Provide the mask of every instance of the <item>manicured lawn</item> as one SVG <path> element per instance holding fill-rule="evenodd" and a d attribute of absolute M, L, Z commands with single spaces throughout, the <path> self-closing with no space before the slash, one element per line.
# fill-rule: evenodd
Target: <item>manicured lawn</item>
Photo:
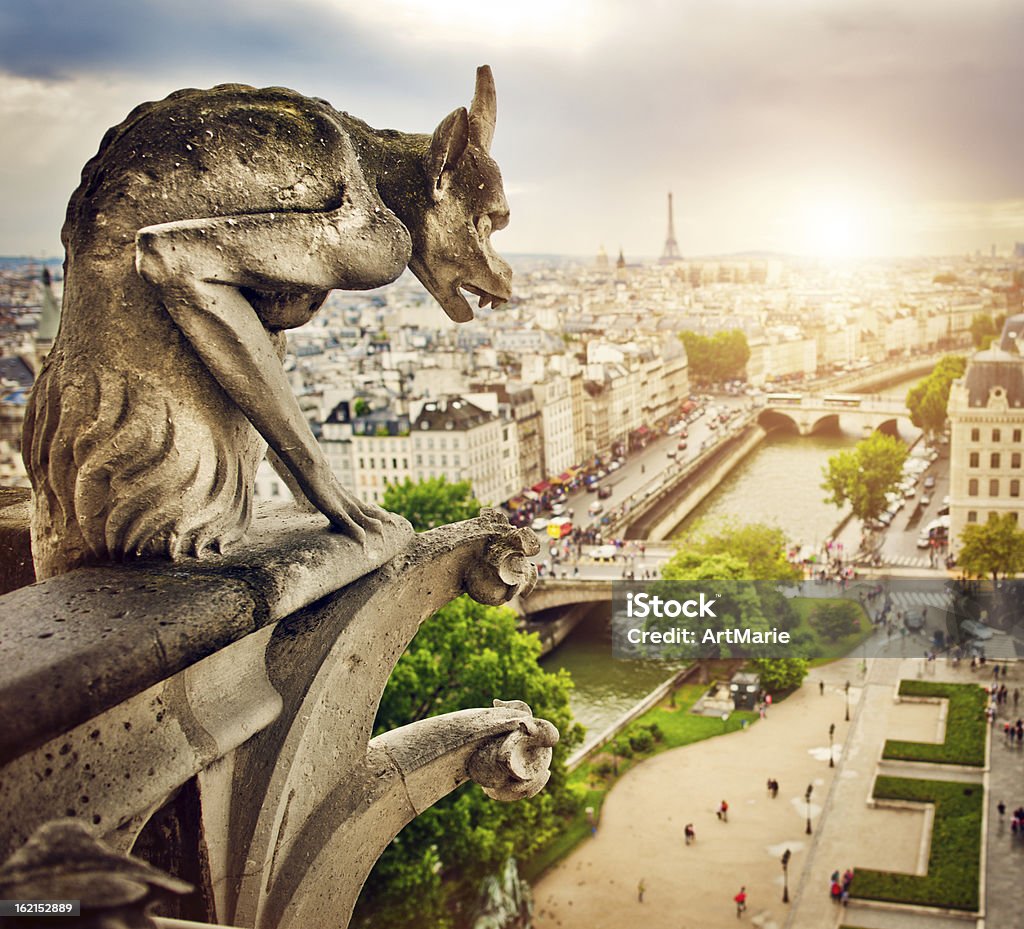
<path fill-rule="evenodd" d="M 809 637 L 808 642 L 811 648 L 811 667 L 828 663 L 849 654 L 858 646 L 873 635 L 873 627 L 870 620 L 857 600 L 850 600 L 842 598 L 807 598 L 797 597 L 790 601 L 793 608 L 800 618 L 800 625 L 792 632 Z M 825 638 L 810 624 L 809 617 L 816 607 L 827 604 L 836 604 L 842 602 L 851 602 L 857 606 L 861 614 L 859 631 L 834 641 Z"/>
<path fill-rule="evenodd" d="M 850 896 L 862 898 L 971 911 L 976 911 L 979 904 L 980 855 L 982 835 L 983 786 L 953 782 L 887 777 L 877 777 L 873 796 L 879 799 L 908 800 L 935 804 L 935 810 L 927 874 L 920 876 L 856 867 Z"/>
<path fill-rule="evenodd" d="M 956 684 L 917 680 L 901 680 L 899 691 L 900 695 L 947 698 L 948 704 L 945 739 L 943 743 L 928 743 L 898 740 L 886 740 L 882 756 L 887 759 L 952 764 L 980 767 L 984 765 L 987 725 L 984 714 L 987 698 L 983 688 L 974 684 Z"/>
<path fill-rule="evenodd" d="M 668 698 L 632 723 L 612 743 L 622 743 L 655 723 L 662 739 L 654 741 L 649 750 L 633 753 L 632 757 L 619 757 L 613 763 L 610 745 L 593 757 L 593 761 L 586 761 L 570 775 L 569 782 L 581 797 L 580 812 L 567 823 L 565 829 L 548 845 L 532 858 L 522 864 L 520 870 L 525 879 L 532 881 L 566 855 L 591 832 L 584 809 L 592 807 L 598 819 L 605 798 L 620 776 L 641 761 L 664 751 L 737 730 L 756 721 L 759 714 L 746 711 L 734 711 L 725 724 L 720 718 L 692 716 L 688 711 L 707 689 L 707 685 L 689 684 L 683 686 L 676 692 L 674 709 Z M 610 766 L 616 767 L 618 772 L 606 770 Z"/>

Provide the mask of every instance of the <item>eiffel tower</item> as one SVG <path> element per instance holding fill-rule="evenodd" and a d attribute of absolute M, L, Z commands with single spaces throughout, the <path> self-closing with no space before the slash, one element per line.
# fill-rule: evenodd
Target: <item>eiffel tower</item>
<path fill-rule="evenodd" d="M 667 235 L 662 255 L 659 262 L 661 264 L 668 264 L 682 260 L 676 239 L 674 229 L 672 193 L 668 192 L 668 228 Z"/>

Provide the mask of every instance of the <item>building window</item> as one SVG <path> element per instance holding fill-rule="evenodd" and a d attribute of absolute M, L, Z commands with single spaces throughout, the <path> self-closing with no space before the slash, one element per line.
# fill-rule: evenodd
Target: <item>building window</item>
<path fill-rule="evenodd" d="M 971 431 L 971 441 L 976 442 L 980 441 L 980 428 L 973 428 Z"/>
<path fill-rule="evenodd" d="M 365 469 L 365 459 L 361 456 L 359 459 L 359 468 L 361 469 Z"/>
<path fill-rule="evenodd" d="M 999 468 L 1001 463 L 1001 457 L 999 452 L 993 452 L 990 457 L 990 466 L 993 468 Z"/>
<path fill-rule="evenodd" d="M 980 463 L 980 453 L 976 452 L 971 452 L 969 455 L 969 467 L 975 468 L 979 467 Z"/>
<path fill-rule="evenodd" d="M 409 466 L 407 457 L 403 457 L 402 462 L 402 466 L 404 470 L 408 470 Z"/>
<path fill-rule="evenodd" d="M 1014 429 L 1012 435 L 1012 441 L 1016 443 L 1021 442 L 1022 436 L 1022 429 Z"/>
<path fill-rule="evenodd" d="M 970 510 L 967 514 L 967 523 L 977 523 L 977 511 Z"/>
<path fill-rule="evenodd" d="M 415 462 L 417 467 L 423 467 L 423 454 L 417 454 L 415 458 Z"/>
<path fill-rule="evenodd" d="M 1001 429 L 993 429 L 992 434 L 992 442 L 997 443 L 1001 441 Z"/>
<path fill-rule="evenodd" d="M 978 496 L 978 490 L 979 484 L 977 479 L 970 479 L 968 482 L 968 496 Z"/>
<path fill-rule="evenodd" d="M 392 458 L 392 465 L 393 469 L 397 470 L 398 466 L 398 459 L 396 458 Z"/>
<path fill-rule="evenodd" d="M 1020 497 L 1020 481 L 1017 479 L 1012 479 L 1010 482 L 1009 496 L 1014 497 Z"/>
<path fill-rule="evenodd" d="M 270 483 L 270 494 L 272 497 L 276 497 L 280 496 L 280 488 L 278 482 L 275 481 Z"/>
<path fill-rule="evenodd" d="M 989 497 L 999 497 L 999 479 L 991 479 L 989 483 Z"/>

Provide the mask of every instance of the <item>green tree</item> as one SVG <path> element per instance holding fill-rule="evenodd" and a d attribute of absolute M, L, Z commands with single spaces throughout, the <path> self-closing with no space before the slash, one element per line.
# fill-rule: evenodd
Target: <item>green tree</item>
<path fill-rule="evenodd" d="M 476 785 L 467 784 L 412 821 L 391 844 L 373 870 L 361 897 L 354 926 L 431 928 L 452 926 L 453 912 L 475 900 L 481 881 L 502 866 L 509 856 L 520 858 L 533 854 L 559 834 L 566 816 L 578 807 L 578 796 L 568 787 L 564 760 L 582 738 L 582 728 L 574 723 L 568 701 L 572 683 L 567 671 L 545 672 L 537 663 L 541 647 L 536 635 L 519 633 L 512 610 L 481 605 L 462 596 L 426 622 L 398 663 L 383 694 L 374 730 L 379 733 L 433 715 L 490 704 L 493 698 L 526 700 L 535 715 L 550 720 L 560 731 L 560 740 L 554 751 L 549 784 L 531 800 L 507 804 L 490 801 Z"/>
<path fill-rule="evenodd" d="M 987 349 L 997 333 L 995 321 L 990 314 L 982 312 L 973 315 L 970 325 L 970 330 L 974 346 L 979 349 Z"/>
<path fill-rule="evenodd" d="M 833 642 L 848 635 L 858 632 L 860 628 L 861 611 L 857 604 L 846 600 L 839 602 L 826 602 L 815 607 L 810 616 L 809 622 L 821 635 Z"/>
<path fill-rule="evenodd" d="M 696 382 L 702 384 L 719 383 L 723 381 L 745 378 L 745 369 L 751 353 L 743 331 L 734 329 L 716 333 L 710 336 L 706 336 L 687 330 L 679 334 L 686 349 L 688 360 L 690 377 Z"/>
<path fill-rule="evenodd" d="M 830 457 L 823 471 L 825 479 L 821 487 L 828 492 L 825 501 L 840 507 L 849 502 L 854 516 L 863 521 L 875 520 L 887 507 L 886 494 L 894 491 L 900 483 L 903 465 L 907 456 L 907 447 L 898 439 L 877 432 L 859 442 L 853 449 L 842 451 Z"/>
<path fill-rule="evenodd" d="M 786 560 L 787 541 L 782 531 L 768 525 L 725 522 L 709 528 L 700 525 L 679 540 L 679 548 L 662 569 L 663 583 L 654 588 L 657 595 L 682 601 L 704 594 L 715 598 L 714 616 L 691 619 L 650 620 L 645 627 L 653 629 L 669 625 L 686 627 L 694 632 L 693 642 L 670 649 L 675 657 L 701 659 L 749 653 L 750 646 L 704 645 L 704 632 L 737 629 L 766 632 L 774 627 L 783 630 L 792 628 L 799 621 L 788 600 L 776 591 L 774 582 L 798 580 L 802 572 Z M 661 648 L 660 652 L 664 657 L 668 650 Z"/>
<path fill-rule="evenodd" d="M 416 531 L 421 532 L 443 525 L 475 517 L 479 514 L 481 506 L 473 494 L 471 483 L 467 481 L 449 483 L 445 476 L 415 482 L 407 478 L 402 484 L 388 484 L 381 504 L 385 509 L 402 515 L 409 520 Z"/>
<path fill-rule="evenodd" d="M 809 663 L 806 658 L 756 658 L 751 663 L 754 670 L 760 675 L 762 688 L 768 691 L 787 691 L 795 689 L 801 685 L 809 670 Z"/>
<path fill-rule="evenodd" d="M 1024 531 L 1019 530 L 1011 514 L 991 516 L 985 524 L 967 524 L 960 536 L 961 546 L 958 556 L 958 565 L 966 574 L 981 577 L 991 575 L 993 581 L 998 580 L 1000 574 L 1007 577 L 1024 571 Z"/>
<path fill-rule="evenodd" d="M 788 541 L 782 529 L 762 523 L 742 523 L 732 520 L 726 520 L 709 526 L 701 522 L 678 540 L 679 549 L 664 567 L 670 572 L 680 570 L 684 564 L 695 565 L 694 555 L 704 559 L 716 555 L 725 555 L 737 560 L 742 567 L 719 575 L 724 578 L 759 580 L 799 580 L 803 576 L 800 568 L 787 560 Z M 677 579 L 700 579 L 679 574 Z M 666 578 L 673 575 L 662 573 Z"/>
<path fill-rule="evenodd" d="M 916 384 L 907 392 L 906 405 L 913 423 L 933 436 L 942 430 L 946 422 L 949 393 L 952 381 L 962 376 L 966 369 L 966 357 L 954 355 L 947 355 L 940 359 L 931 373 Z"/>

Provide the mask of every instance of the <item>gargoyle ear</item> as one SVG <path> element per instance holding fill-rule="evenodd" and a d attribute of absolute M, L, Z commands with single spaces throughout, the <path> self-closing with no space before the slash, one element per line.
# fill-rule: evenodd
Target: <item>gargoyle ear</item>
<path fill-rule="evenodd" d="M 444 118 L 433 133 L 427 157 L 427 172 L 432 181 L 433 194 L 436 200 L 443 195 L 447 185 L 446 175 L 453 168 L 465 151 L 469 140 L 469 120 L 466 108 L 460 107 Z"/>

